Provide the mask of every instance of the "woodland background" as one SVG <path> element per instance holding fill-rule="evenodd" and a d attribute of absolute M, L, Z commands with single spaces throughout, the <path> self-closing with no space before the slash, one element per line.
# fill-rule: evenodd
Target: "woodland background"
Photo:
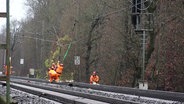
<path fill-rule="evenodd" d="M 47 78 L 47 70 L 52 61 L 57 62 L 59 59 L 64 65 L 64 69 L 61 80 L 71 79 L 82 82 L 89 82 L 89 76 L 95 69 L 100 77 L 100 83 L 102 84 L 131 87 L 137 87 L 137 83 L 141 78 L 141 68 L 140 64 L 141 48 L 141 37 L 135 33 L 133 24 L 132 23 L 132 10 L 133 0 L 27 0 L 26 4 L 29 9 L 27 13 L 27 19 L 20 21 L 11 21 L 11 53 L 13 69 L 15 71 L 14 75 L 27 76 L 30 68 L 34 68 L 36 71 L 36 78 Z M 146 11 L 153 14 L 153 22 L 151 25 L 154 31 L 146 33 L 147 37 L 146 42 L 146 52 L 145 79 L 148 81 L 150 89 L 154 89 L 184 92 L 184 37 L 184 0 L 148 0 L 148 3 L 144 3 L 147 8 L 145 8 Z M 74 65 L 74 56 L 80 56 L 80 65 Z M 4 30 L 1 34 L 0 42 L 5 44 L 5 27 Z M 0 49 L 0 62 L 3 67 L 4 51 Z M 63 61 L 64 56 L 70 44 L 71 44 L 71 48 L 69 50 L 65 60 Z M 20 65 L 20 59 L 24 59 L 24 64 Z M 147 21 L 146 18 L 141 21 Z"/>

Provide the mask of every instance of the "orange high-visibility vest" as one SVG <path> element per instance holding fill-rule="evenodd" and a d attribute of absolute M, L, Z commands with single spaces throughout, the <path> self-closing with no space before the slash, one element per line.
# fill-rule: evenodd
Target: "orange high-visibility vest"
<path fill-rule="evenodd" d="M 90 83 L 96 82 L 97 84 L 99 81 L 99 76 L 97 75 L 91 75 L 90 78 Z"/>
<path fill-rule="evenodd" d="M 4 66 L 5 71 L 5 75 L 7 75 L 8 71 L 7 73 L 7 66 L 8 65 Z M 14 67 L 10 66 L 10 75 L 12 72 L 12 68 Z"/>
<path fill-rule="evenodd" d="M 58 64 L 57 67 L 56 71 L 58 74 L 62 74 L 63 68 L 64 67 Z"/>

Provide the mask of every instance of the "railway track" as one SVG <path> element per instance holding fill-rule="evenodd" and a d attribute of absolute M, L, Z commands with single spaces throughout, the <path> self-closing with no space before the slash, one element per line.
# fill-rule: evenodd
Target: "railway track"
<path fill-rule="evenodd" d="M 108 104 L 108 103 L 97 101 L 89 99 L 76 96 L 73 96 L 68 94 L 64 94 L 57 91 L 57 92 L 50 88 L 46 90 L 46 87 L 44 88 L 39 87 L 38 89 L 38 87 L 28 86 L 24 84 L 16 83 L 11 82 L 11 88 L 26 92 L 31 94 L 36 95 L 40 97 L 52 100 L 58 102 L 62 104 L 93 104 L 89 102 L 94 102 L 96 104 Z M 24 100 L 23 97 L 22 100 Z M 0 83 L 2 83 L 1 81 Z"/>
<path fill-rule="evenodd" d="M 21 82 L 12 81 L 14 82 L 10 86 L 16 89 L 19 89 L 24 91 L 27 92 L 37 95 L 43 95 L 42 97 L 48 98 L 48 99 L 56 101 L 62 103 L 79 104 L 109 104 L 107 103 L 116 104 L 125 104 L 123 103 L 130 104 L 139 104 L 139 103 L 127 100 L 123 100 L 111 98 L 106 96 L 100 96 L 96 94 L 93 94 L 93 91 L 82 92 L 74 90 L 69 90 L 63 89 L 64 87 L 57 86 L 53 85 L 45 85 L 36 83 L 34 84 L 31 82 L 27 83 Z"/>
<path fill-rule="evenodd" d="M 119 87 L 115 86 L 97 85 L 92 85 L 84 83 L 78 83 L 74 82 L 70 83 L 65 82 L 63 83 L 54 83 L 52 84 L 45 80 L 40 80 L 32 78 L 18 77 L 11 77 L 11 87 L 18 89 L 19 85 L 23 86 L 23 87 L 19 89 L 24 90 L 27 92 L 38 95 L 42 95 L 46 98 L 54 98 L 50 100 L 52 100 L 63 103 L 80 104 L 84 104 L 88 103 L 93 102 L 92 104 L 105 104 L 109 103 L 114 104 L 140 104 L 144 103 L 149 104 L 163 104 L 161 103 L 170 104 L 183 104 L 184 100 L 184 94 L 182 93 L 168 92 L 160 91 L 146 90 L 142 90 L 130 88 Z M 38 89 L 42 92 L 37 92 L 36 89 Z M 27 87 L 32 87 L 28 90 Z M 42 90 L 40 89 L 45 90 L 46 91 L 41 91 Z M 46 92 L 48 91 L 53 91 L 51 92 Z M 63 95 L 58 95 L 60 94 L 65 94 Z M 54 95 L 52 94 L 50 93 L 54 93 Z"/>

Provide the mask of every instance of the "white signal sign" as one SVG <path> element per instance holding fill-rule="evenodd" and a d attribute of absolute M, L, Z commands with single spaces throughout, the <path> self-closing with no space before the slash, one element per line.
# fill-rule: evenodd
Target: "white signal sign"
<path fill-rule="evenodd" d="M 20 64 L 24 64 L 24 59 L 20 59 Z"/>
<path fill-rule="evenodd" d="M 75 65 L 80 65 L 80 56 L 74 56 L 74 61 Z"/>

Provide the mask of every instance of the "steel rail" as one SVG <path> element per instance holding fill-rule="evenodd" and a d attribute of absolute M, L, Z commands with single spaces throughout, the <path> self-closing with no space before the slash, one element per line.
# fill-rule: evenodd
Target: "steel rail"
<path fill-rule="evenodd" d="M 13 84 L 10 85 L 11 87 L 12 88 L 22 91 L 35 95 L 39 96 L 40 97 L 46 98 L 51 100 L 56 101 L 60 103 L 67 104 L 65 103 L 70 104 L 86 104 L 84 103 L 72 100 L 67 99 L 62 97 L 50 94 L 46 93 L 48 94 L 42 93 L 44 92 L 37 91 L 30 89 L 29 89 L 22 87 L 17 86 Z M 2 82 L 0 82 L 0 84 L 5 84 Z"/>
<path fill-rule="evenodd" d="M 135 102 L 127 100 L 114 99 L 112 98 L 101 96 L 90 94 L 83 93 L 75 91 L 70 91 L 57 88 L 48 87 L 36 85 L 28 83 L 19 82 L 13 81 L 11 81 L 11 82 L 19 84 L 28 86 L 33 87 L 34 87 L 46 90 L 57 92 L 70 95 L 82 97 L 89 99 L 90 99 L 103 102 L 114 104 L 140 104 L 137 102 Z M 75 104 L 77 103 L 72 103 Z"/>
<path fill-rule="evenodd" d="M 109 91 L 119 93 L 129 94 L 139 96 L 141 96 L 155 98 L 167 100 L 177 101 L 184 102 L 184 93 L 176 92 L 165 91 L 153 90 L 143 90 L 136 88 L 132 88 L 124 87 L 116 86 L 100 85 L 91 85 L 84 83 L 78 83 L 74 82 L 73 85 L 74 86 L 79 86 L 85 88 L 90 88 L 98 90 Z"/>
<path fill-rule="evenodd" d="M 184 93 L 176 92 L 165 91 L 153 90 L 143 90 L 135 88 L 122 87 L 118 86 L 101 85 L 93 85 L 85 83 L 79 82 L 70 82 L 72 83 L 66 82 L 61 82 L 59 83 L 55 83 L 53 84 L 64 85 L 68 85 L 84 88 L 89 88 L 97 90 L 113 92 L 118 93 L 128 94 L 132 95 L 148 97 L 152 98 L 156 98 L 160 99 L 176 101 L 184 102 Z M 33 78 L 17 77 L 12 77 L 14 78 L 23 79 L 25 80 L 38 81 L 46 83 L 50 83 L 48 81 L 44 80 L 37 79 Z"/>

